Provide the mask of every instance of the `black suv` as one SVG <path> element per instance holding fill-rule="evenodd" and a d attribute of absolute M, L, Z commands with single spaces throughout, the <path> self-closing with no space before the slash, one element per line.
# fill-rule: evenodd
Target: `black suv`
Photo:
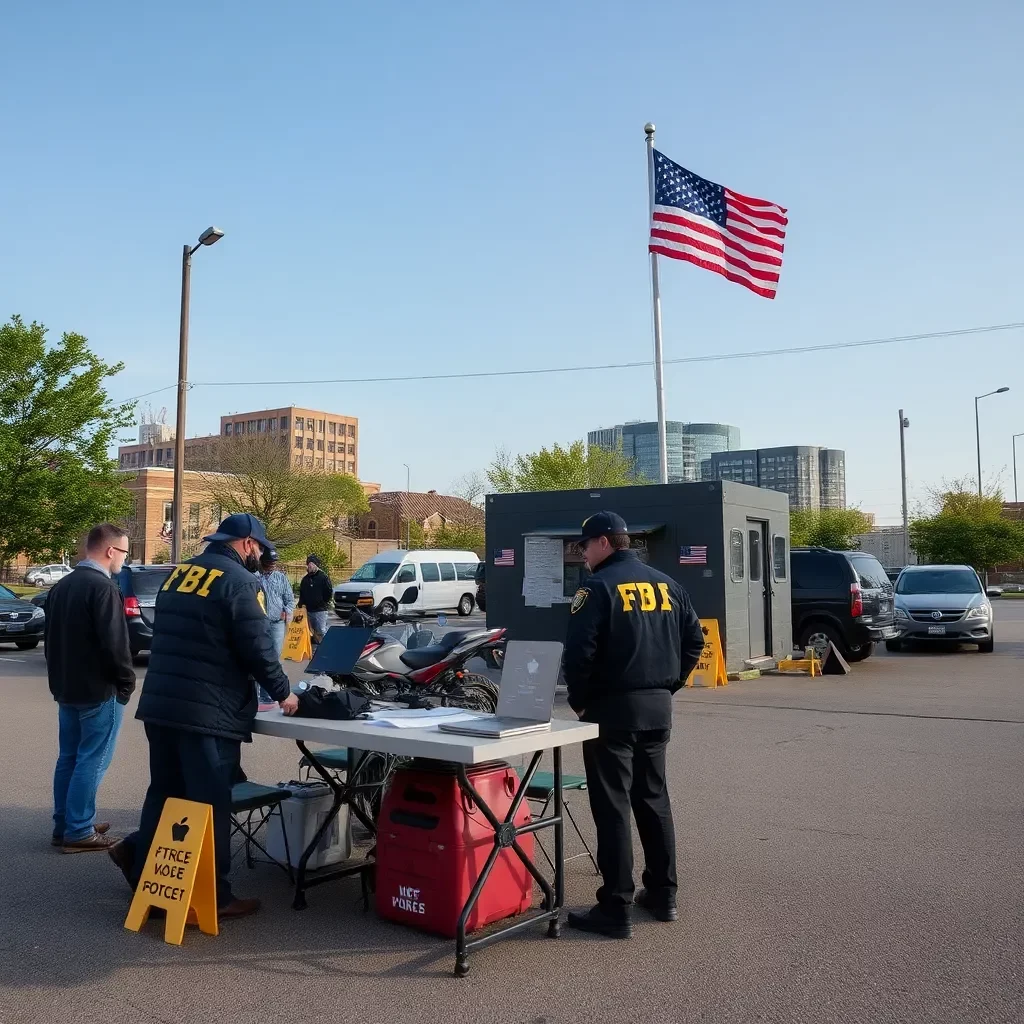
<path fill-rule="evenodd" d="M 897 632 L 894 625 L 893 586 L 883 566 L 872 554 L 856 551 L 835 551 L 822 547 L 795 548 L 791 550 L 792 609 L 794 641 L 800 650 L 812 645 L 822 654 L 830 640 L 848 661 L 859 661 L 871 656 L 875 642 L 893 638 Z"/>
<path fill-rule="evenodd" d="M 477 585 L 476 589 L 475 602 L 481 612 L 486 612 L 486 593 L 485 578 L 486 562 L 482 560 L 476 566 L 474 572 L 474 579 Z"/>
<path fill-rule="evenodd" d="M 116 578 L 124 600 L 132 658 L 137 658 L 140 653 L 151 649 L 157 595 L 175 567 L 170 564 L 154 565 L 125 565 Z"/>

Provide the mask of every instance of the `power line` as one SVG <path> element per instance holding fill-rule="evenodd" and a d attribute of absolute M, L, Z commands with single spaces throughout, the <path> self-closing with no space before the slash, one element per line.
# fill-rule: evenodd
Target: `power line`
<path fill-rule="evenodd" d="M 255 381 L 251 380 L 190 382 L 190 387 L 282 386 L 304 386 L 320 384 L 359 384 L 454 380 L 561 374 L 591 371 L 620 370 L 652 367 L 653 360 L 631 362 L 504 370 L 451 372 L 447 373 L 353 378 Z M 1024 321 L 1011 323 L 854 341 L 729 353 L 715 353 L 667 359 L 665 364 L 687 364 L 757 358 L 887 345 L 914 341 L 931 340 L 1013 330 L 1024 328 Z M 132 401 L 176 387 L 170 385 L 128 400 Z"/>

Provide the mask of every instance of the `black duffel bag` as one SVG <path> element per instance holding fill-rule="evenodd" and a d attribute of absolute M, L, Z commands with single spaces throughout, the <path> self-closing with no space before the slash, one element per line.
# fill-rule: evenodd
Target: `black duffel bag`
<path fill-rule="evenodd" d="M 370 701 L 365 695 L 346 689 L 331 691 L 326 691 L 318 686 L 314 686 L 298 694 L 298 708 L 296 712 L 297 716 L 334 720 L 352 720 L 369 711 L 371 706 Z"/>

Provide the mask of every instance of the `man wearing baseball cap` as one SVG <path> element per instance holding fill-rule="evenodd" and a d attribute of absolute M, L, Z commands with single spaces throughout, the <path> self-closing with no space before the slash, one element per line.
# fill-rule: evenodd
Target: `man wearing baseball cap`
<path fill-rule="evenodd" d="M 603 879 L 595 906 L 587 913 L 569 913 L 568 923 L 575 928 L 617 938 L 630 938 L 634 887 L 630 810 L 634 816 L 644 853 L 643 887 L 635 899 L 659 921 L 677 920 L 676 893 L 675 833 L 666 781 L 666 751 L 672 723 L 672 697 L 696 665 L 705 644 L 700 623 L 685 591 L 678 582 L 644 564 L 631 549 L 627 525 L 619 515 L 605 510 L 583 522 L 581 548 L 590 575 L 573 598 L 564 656 L 564 668 L 569 704 L 582 720 L 599 724 L 600 737 L 583 745 L 590 803 L 597 831 L 597 860 Z"/>
<path fill-rule="evenodd" d="M 267 618 L 265 597 L 254 575 L 262 552 L 273 549 L 258 518 L 240 512 L 224 519 L 216 532 L 204 538 L 208 545 L 202 554 L 174 568 L 158 595 L 150 660 L 136 715 L 144 724 L 149 743 L 150 781 L 137 832 L 110 851 L 110 856 L 135 888 L 141 875 L 167 797 L 177 797 L 212 805 L 217 873 L 217 900 L 219 918 L 241 917 L 259 910 L 259 899 L 236 899 L 229 883 L 231 788 L 241 777 L 240 743 L 251 741 L 251 724 L 257 709 L 257 685 L 268 692 L 286 714 L 294 714 L 298 704 L 281 664 Z"/>

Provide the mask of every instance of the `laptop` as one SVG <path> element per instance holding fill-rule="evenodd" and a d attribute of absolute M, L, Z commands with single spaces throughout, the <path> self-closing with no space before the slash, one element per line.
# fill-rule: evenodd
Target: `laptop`
<path fill-rule="evenodd" d="M 550 730 L 552 710 L 563 650 L 563 643 L 551 641 L 509 641 L 506 648 L 499 688 L 499 698 L 496 715 L 484 715 L 472 720 L 438 724 L 439 731 L 466 735 L 499 738 Z"/>

